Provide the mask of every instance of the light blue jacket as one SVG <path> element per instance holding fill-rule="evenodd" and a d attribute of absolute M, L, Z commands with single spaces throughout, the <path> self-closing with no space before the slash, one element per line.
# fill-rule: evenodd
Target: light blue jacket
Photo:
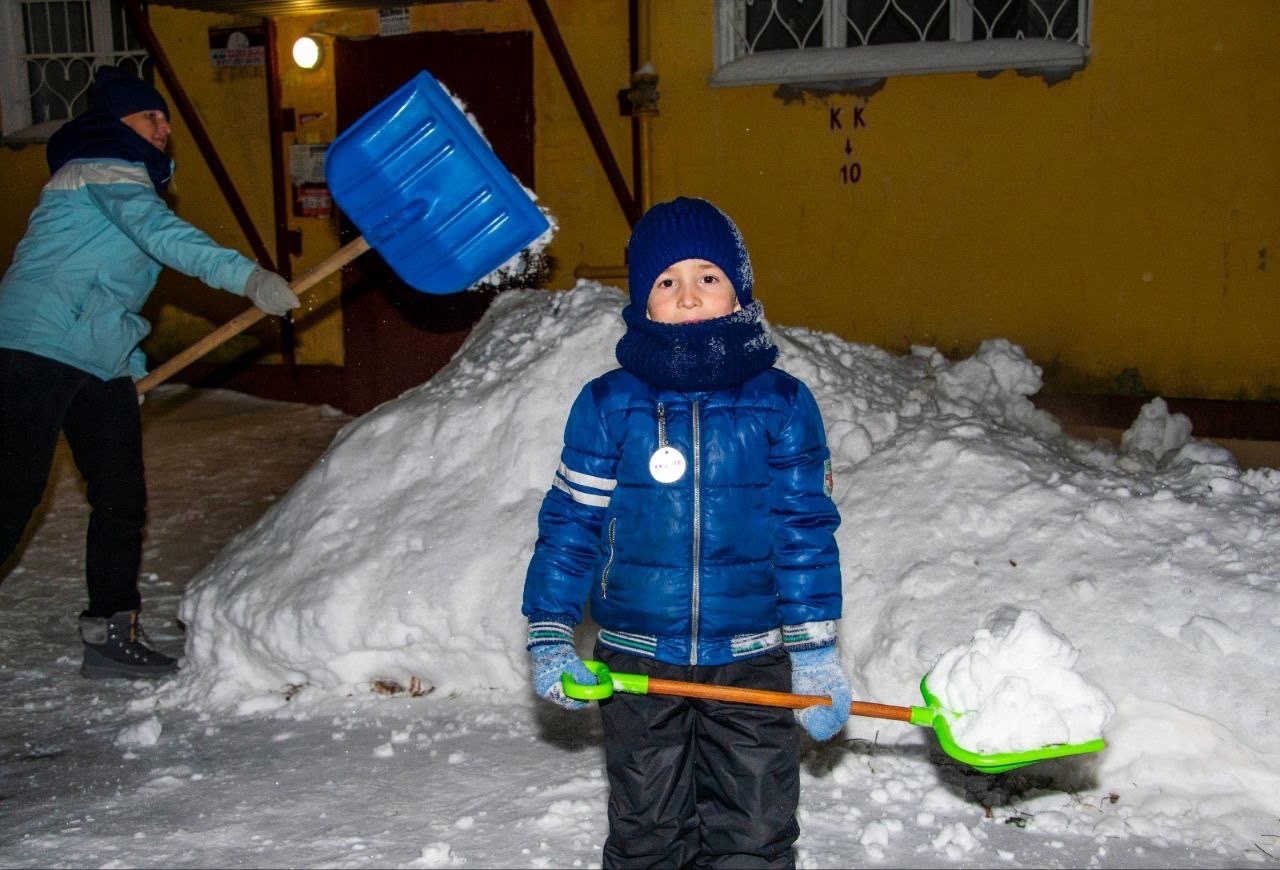
<path fill-rule="evenodd" d="M 0 346 L 32 353 L 70 365 L 105 380 L 131 374 L 135 379 L 145 375 L 145 360 L 138 346 L 152 326 L 139 314 L 165 265 L 219 288 L 239 295 L 256 264 L 236 251 L 223 247 L 174 213 L 156 191 L 144 164 L 109 157 L 69 161 L 55 172 L 45 186 L 11 264 L 0 283 Z"/>

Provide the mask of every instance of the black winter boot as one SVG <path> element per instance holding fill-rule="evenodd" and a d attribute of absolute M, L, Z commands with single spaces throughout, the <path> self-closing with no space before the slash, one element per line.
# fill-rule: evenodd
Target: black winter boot
<path fill-rule="evenodd" d="M 137 611 L 123 611 L 106 618 L 81 615 L 79 619 L 79 630 L 85 646 L 81 674 L 87 678 L 153 678 L 173 673 L 179 668 L 176 660 L 153 649 L 145 643 L 146 638 L 139 625 Z"/>

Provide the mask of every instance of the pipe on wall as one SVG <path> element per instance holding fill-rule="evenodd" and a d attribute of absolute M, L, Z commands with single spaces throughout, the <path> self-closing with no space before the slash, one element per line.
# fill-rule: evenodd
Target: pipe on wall
<path fill-rule="evenodd" d="M 278 44 L 278 33 L 274 20 L 263 18 L 266 35 L 266 78 L 272 183 L 273 215 L 278 272 L 287 280 L 293 280 L 290 248 L 289 205 L 285 179 L 286 167 L 284 159 L 281 84 Z M 296 366 L 296 336 L 292 314 L 280 318 L 280 349 L 285 366 Z"/>
<path fill-rule="evenodd" d="M 657 74 L 652 72 L 650 42 L 650 0 L 628 0 L 629 6 L 632 81 L 630 94 L 633 135 L 633 173 L 638 212 L 642 215 L 653 204 L 651 135 L 653 118 L 658 115 Z"/>

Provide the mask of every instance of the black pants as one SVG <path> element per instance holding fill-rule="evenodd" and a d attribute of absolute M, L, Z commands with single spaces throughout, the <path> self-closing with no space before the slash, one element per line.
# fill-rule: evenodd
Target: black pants
<path fill-rule="evenodd" d="M 800 831 L 795 817 L 799 793 L 798 737 L 791 709 L 674 697 L 617 693 L 600 703 L 610 787 L 609 832 L 603 851 L 603 867 L 698 867 L 777 868 L 794 866 L 793 845 Z M 613 670 L 665 678 L 790 692 L 791 676 L 789 656 L 781 650 L 724 666 L 680 667 L 628 655 L 597 645 L 595 654 Z"/>
<path fill-rule="evenodd" d="M 73 367 L 40 356 L 14 350 L 0 349 L 0 564 L 13 554 L 48 482 L 60 429 L 65 435 L 77 468 L 84 479 L 91 512 L 87 536 L 86 573 L 89 602 L 87 615 L 104 617 L 141 607 L 137 583 L 146 510 L 146 496 L 140 415 L 135 385 L 129 376 L 105 381 Z"/>

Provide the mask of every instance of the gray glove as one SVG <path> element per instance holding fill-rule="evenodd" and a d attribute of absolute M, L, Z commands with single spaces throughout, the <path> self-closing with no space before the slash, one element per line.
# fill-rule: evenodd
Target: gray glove
<path fill-rule="evenodd" d="M 301 304 L 290 288 L 288 282 L 277 274 L 258 267 L 251 273 L 244 286 L 244 294 L 253 304 L 267 314 L 278 316 L 283 316 Z"/>

